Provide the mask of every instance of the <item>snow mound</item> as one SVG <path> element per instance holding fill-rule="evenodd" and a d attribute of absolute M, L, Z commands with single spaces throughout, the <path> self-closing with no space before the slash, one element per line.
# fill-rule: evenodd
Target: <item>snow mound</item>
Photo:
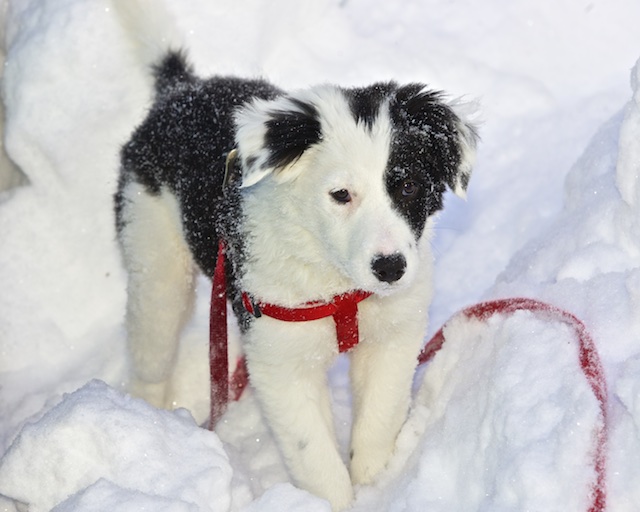
<path fill-rule="evenodd" d="M 519 311 L 508 316 L 497 315 L 484 322 L 455 317 L 443 330 L 447 341 L 428 366 L 411 415 L 400 436 L 397 454 L 377 486 L 360 489 L 353 511 L 450 510 L 555 510 L 560 503 L 565 511 L 586 512 L 596 474 L 593 462 L 594 435 L 601 420 L 600 405 L 581 369 L 575 333 L 565 323 L 549 321 L 530 312 Z M 234 492 L 246 493 L 245 485 L 231 480 L 236 477 L 218 436 L 199 427 L 185 409 L 172 412 L 158 410 L 141 401 L 121 394 L 98 380 L 68 395 L 39 420 L 24 426 L 0 464 L 0 493 L 28 505 L 31 512 L 49 511 L 137 510 L 216 511 L 229 510 Z M 281 510 L 329 511 L 327 503 L 286 483 L 275 483 L 256 499 L 244 496 L 245 512 Z"/>
<path fill-rule="evenodd" d="M 603 425 L 599 401 L 581 368 L 580 349 L 575 330 L 565 323 L 528 311 L 517 311 L 507 316 L 499 313 L 484 321 L 456 316 L 443 329 L 446 341 L 424 373 L 424 379 L 416 398 L 416 407 L 398 441 L 399 453 L 390 470 L 397 480 L 391 487 L 387 505 L 374 510 L 426 510 L 447 512 L 453 510 L 487 510 L 496 511 L 557 510 L 561 504 L 565 511 L 587 512 L 597 477 L 593 453 L 597 436 Z M 372 503 L 384 497 L 369 495 L 356 510 L 371 510 Z"/>
<path fill-rule="evenodd" d="M 634 66 L 631 74 L 632 98 L 623 111 L 601 127 L 568 175 L 565 184 L 565 207 L 554 224 L 515 255 L 490 292 L 489 297 L 506 297 L 519 294 L 550 301 L 569 310 L 583 320 L 593 335 L 611 383 L 610 391 L 616 398 L 610 400 L 607 486 L 611 511 L 635 511 L 640 500 L 640 474 L 634 461 L 640 451 L 640 410 L 637 399 L 640 379 L 640 348 L 637 341 L 640 337 L 640 217 L 640 172 L 638 156 L 640 131 L 640 62 Z"/>
<path fill-rule="evenodd" d="M 196 505 L 180 500 L 150 495 L 137 490 L 125 489 L 107 480 L 100 479 L 94 484 L 79 492 L 51 510 L 54 512 L 101 512 L 109 510 L 116 510 L 120 512 L 138 512 L 142 510 L 153 510 L 157 512 L 196 512 L 200 510 Z"/>
<path fill-rule="evenodd" d="M 435 404 L 425 433 L 421 459 L 415 485 L 428 483 L 430 490 L 424 503 L 431 510 L 471 510 L 477 507 L 493 510 L 552 510 L 562 503 L 566 511 L 585 511 L 595 474 L 591 454 L 594 444 L 594 429 L 599 423 L 599 404 L 580 368 L 577 344 L 573 332 L 565 324 L 555 324 L 526 312 L 518 312 L 507 318 L 493 317 L 484 326 L 476 320 L 455 320 L 444 330 L 449 346 L 437 354 L 433 366 L 428 371 L 418 400 L 424 404 Z M 457 477 L 453 482 L 445 476 L 454 472 Z"/>
<path fill-rule="evenodd" d="M 29 505 L 30 512 L 47 512 L 60 503 L 56 511 L 105 509 L 106 504 L 127 504 L 125 509 L 117 505 L 116 510 L 168 509 L 174 510 L 227 511 L 230 501 L 231 466 L 216 434 L 198 427 L 185 409 L 172 412 L 157 410 L 141 400 L 122 395 L 99 381 L 93 381 L 71 394 L 38 421 L 24 427 L 2 460 L 0 468 L 0 493 Z"/>

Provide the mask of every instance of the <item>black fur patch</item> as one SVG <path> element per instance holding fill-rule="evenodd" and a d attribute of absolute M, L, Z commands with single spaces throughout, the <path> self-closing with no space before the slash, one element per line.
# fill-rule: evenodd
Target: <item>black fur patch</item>
<path fill-rule="evenodd" d="M 318 143 L 322 137 L 321 126 L 317 110 L 314 105 L 295 99 L 290 100 L 297 108 L 293 110 L 284 110 L 272 112 L 269 120 L 266 124 L 265 146 L 271 154 L 265 164 L 269 168 L 281 169 L 292 163 L 300 157 L 304 151 L 314 144 Z"/>
<path fill-rule="evenodd" d="M 153 66 L 153 75 L 155 79 L 156 96 L 160 96 L 167 93 L 168 89 L 177 85 L 189 82 L 194 82 L 197 80 L 193 74 L 193 71 L 182 51 L 168 52 L 161 62 Z"/>
<path fill-rule="evenodd" d="M 371 129 L 379 113 L 380 107 L 384 99 L 388 97 L 390 92 L 398 86 L 392 82 L 387 83 L 377 83 L 367 87 L 351 89 L 344 91 L 348 98 L 351 110 L 356 122 L 362 123 L 369 129 Z"/>
<path fill-rule="evenodd" d="M 443 207 L 443 195 L 447 185 L 452 188 L 455 186 L 461 160 L 460 137 L 457 126 L 458 118 L 451 108 L 443 102 L 441 93 L 437 91 L 426 91 L 423 84 L 411 84 L 397 88 L 390 104 L 390 115 L 394 127 L 390 159 L 386 174 L 386 187 L 396 208 L 408 221 L 417 238 L 422 234 L 427 218 Z M 410 197 L 402 193 L 408 181 L 418 186 L 418 192 Z"/>
<path fill-rule="evenodd" d="M 205 275 L 212 276 L 216 263 L 218 239 L 222 235 L 229 243 L 230 260 L 236 265 L 243 265 L 244 244 L 239 190 L 233 185 L 226 195 L 222 193 L 226 154 L 235 146 L 235 130 L 233 118 L 236 109 L 253 98 L 274 99 L 281 95 L 281 91 L 263 80 L 247 80 L 230 77 L 219 77 L 203 80 L 191 75 L 190 67 L 179 52 L 172 52 L 155 68 L 156 84 L 156 100 L 147 116 L 121 151 L 121 172 L 118 190 L 115 197 L 116 224 L 119 231 L 124 228 L 123 210 L 125 198 L 124 190 L 129 182 L 141 183 L 150 194 L 158 194 L 162 187 L 166 187 L 179 199 L 186 240 L 197 263 Z M 242 323 L 245 312 L 234 284 L 238 273 L 228 269 L 231 299 Z"/>

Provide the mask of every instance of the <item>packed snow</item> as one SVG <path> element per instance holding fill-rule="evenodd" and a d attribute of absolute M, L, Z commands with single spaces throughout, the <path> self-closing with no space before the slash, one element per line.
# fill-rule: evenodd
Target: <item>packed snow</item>
<path fill-rule="evenodd" d="M 421 81 L 480 103 L 482 140 L 466 203 L 450 196 L 434 233 L 435 297 L 430 312 L 432 334 L 460 308 L 489 298 L 531 297 L 560 307 L 581 319 L 595 342 L 607 382 L 606 510 L 628 512 L 640 509 L 640 209 L 640 73 L 638 37 L 639 4 L 633 0 L 611 0 L 404 2 L 348 0 L 153 1 L 148 3 L 169 12 L 198 72 L 264 76 L 285 89 L 325 82 L 359 86 L 376 80 Z M 0 163 L 0 511 L 226 511 L 330 511 L 328 503 L 292 485 L 250 390 L 230 407 L 215 433 L 200 427 L 208 415 L 207 353 L 209 281 L 200 278 L 195 318 L 185 330 L 175 387 L 180 398 L 174 411 L 159 410 L 125 393 L 126 353 L 124 326 L 125 278 L 115 241 L 112 200 L 117 178 L 118 151 L 150 105 L 149 76 L 108 0 L 12 0 L 2 2 L 3 48 L 4 151 Z M 594 436 L 601 420 L 600 405 L 581 367 L 576 335 L 565 323 L 525 311 L 478 321 L 456 316 L 446 325 L 444 347 L 416 373 L 414 403 L 389 466 L 374 485 L 357 489 L 353 511 L 588 511 L 595 485 Z M 350 426 L 348 359 L 342 356 L 330 372 L 338 436 L 346 451 Z"/>

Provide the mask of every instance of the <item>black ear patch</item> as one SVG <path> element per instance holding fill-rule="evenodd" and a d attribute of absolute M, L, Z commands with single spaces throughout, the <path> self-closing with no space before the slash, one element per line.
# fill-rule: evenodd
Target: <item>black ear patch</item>
<path fill-rule="evenodd" d="M 424 85 L 416 83 L 398 87 L 390 99 L 389 112 L 394 128 L 390 158 L 386 176 L 386 187 L 395 207 L 407 220 L 417 238 L 421 236 L 427 218 L 442 208 L 444 192 L 447 186 L 458 193 L 464 193 L 470 170 L 469 156 L 475 146 L 475 131 L 460 119 L 451 107 L 444 102 L 442 93 L 426 89 Z M 409 198 L 402 192 L 408 185 L 415 191 Z"/>
<path fill-rule="evenodd" d="M 460 120 L 453 110 L 443 100 L 443 95 L 438 91 L 425 90 L 425 86 L 421 84 L 409 84 L 398 89 L 395 96 L 395 100 L 390 107 L 391 116 L 395 125 L 399 128 L 399 137 L 411 146 L 419 144 L 424 148 L 416 156 L 437 181 L 442 181 L 454 191 L 458 185 L 459 173 L 462 157 L 461 135 L 459 131 Z"/>
<path fill-rule="evenodd" d="M 291 109 L 273 111 L 269 113 L 269 118 L 266 122 L 265 146 L 270 154 L 264 166 L 276 169 L 281 169 L 296 161 L 308 148 L 322 139 L 322 132 L 318 112 L 315 106 L 295 98 L 289 98 L 290 103 L 295 107 Z"/>

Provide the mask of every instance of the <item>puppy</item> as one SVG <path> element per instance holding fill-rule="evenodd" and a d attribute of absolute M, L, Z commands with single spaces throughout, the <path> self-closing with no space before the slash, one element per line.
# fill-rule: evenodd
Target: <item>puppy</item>
<path fill-rule="evenodd" d="M 192 310 L 195 270 L 213 276 L 219 239 L 224 239 L 228 258 L 226 269 L 230 301 L 240 324 L 251 384 L 296 485 L 330 501 L 334 510 L 344 509 L 353 500 L 353 484 L 369 484 L 388 462 L 409 407 L 412 378 L 425 332 L 431 293 L 432 256 L 429 242 L 434 214 L 440 210 L 447 187 L 459 195 L 465 194 L 475 150 L 476 132 L 439 93 L 418 84 L 379 83 L 363 88 L 342 88 L 329 84 L 287 94 L 265 81 L 228 77 L 196 78 L 181 52 L 169 52 L 155 68 L 155 103 L 122 151 L 120 180 L 115 202 L 118 235 L 128 274 L 127 330 L 132 362 L 131 390 L 157 406 L 171 406 L 168 389 L 180 333 Z M 243 294 L 256 303 L 296 309 L 312 303 L 329 303 L 355 290 L 367 297 L 357 304 L 358 344 L 349 352 L 354 414 L 349 466 L 341 459 L 334 432 L 325 372 L 338 353 L 336 320 L 332 317 L 290 323 L 247 309 Z M 228 154 L 236 148 L 238 155 L 225 183 L 224 172 Z"/>

